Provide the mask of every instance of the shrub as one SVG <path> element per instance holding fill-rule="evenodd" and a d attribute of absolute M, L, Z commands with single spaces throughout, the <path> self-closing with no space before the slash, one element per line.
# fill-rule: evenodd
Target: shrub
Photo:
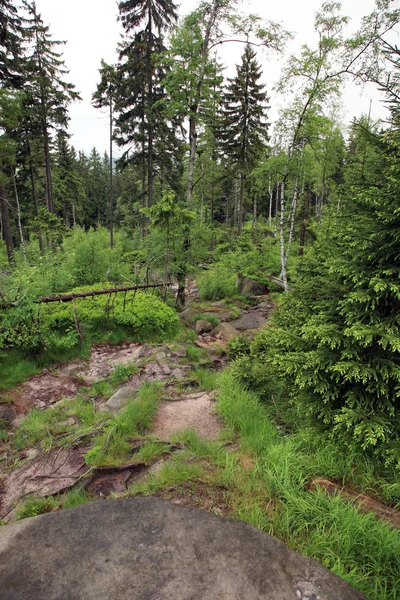
<path fill-rule="evenodd" d="M 198 278 L 198 283 L 200 298 L 203 300 L 218 300 L 226 298 L 231 298 L 237 294 L 236 281 L 236 276 L 223 269 L 219 269 L 212 271 L 207 271 Z"/>

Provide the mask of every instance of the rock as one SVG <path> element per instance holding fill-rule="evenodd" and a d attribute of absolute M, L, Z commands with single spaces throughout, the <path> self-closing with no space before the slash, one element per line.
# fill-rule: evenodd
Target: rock
<path fill-rule="evenodd" d="M 212 331 L 214 327 L 210 322 L 202 320 L 197 320 L 195 330 L 197 334 L 208 333 Z"/>
<path fill-rule="evenodd" d="M 264 301 L 260 303 L 259 303 L 258 307 L 263 310 L 268 310 L 268 311 L 273 309 L 274 307 L 273 303 L 271 302 Z"/>
<path fill-rule="evenodd" d="M 228 340 L 235 336 L 239 335 L 239 331 L 230 323 L 222 323 L 216 327 L 210 334 L 219 339 L 225 338 L 224 339 Z"/>
<path fill-rule="evenodd" d="M 113 597 L 122 600 L 189 600 L 366 600 L 362 595 L 315 560 L 293 552 L 281 542 L 245 523 L 224 518 L 196 509 L 178 505 L 155 498 L 131 498 L 119 500 L 99 501 L 21 521 L 0 529 L 0 587 L 2 600 L 108 600 Z"/>
<path fill-rule="evenodd" d="M 239 280 L 239 289 L 241 294 L 245 296 L 259 296 L 263 295 L 268 291 L 266 286 L 262 283 L 252 279 L 246 277 Z"/>
<path fill-rule="evenodd" d="M 38 455 L 32 454 L 33 458 L 10 473 L 5 480 L 0 497 L 0 519 L 7 521 L 11 518 L 10 511 L 22 497 L 29 495 L 42 497 L 59 493 L 74 486 L 79 478 L 88 472 L 89 467 L 85 462 L 84 455 L 88 448 L 79 447 L 68 449 L 56 448 Z"/>
<path fill-rule="evenodd" d="M 11 407 L 7 406 L 0 406 L 0 419 L 11 422 L 15 420 L 17 418 L 17 414 L 15 410 Z"/>
<path fill-rule="evenodd" d="M 194 323 L 194 317 L 200 312 L 194 308 L 190 306 L 184 310 L 180 313 L 179 318 L 188 324 L 190 324 Z"/>
<path fill-rule="evenodd" d="M 257 329 L 265 325 L 267 321 L 264 316 L 254 311 L 248 313 L 244 313 L 239 319 L 229 322 L 236 330 L 242 331 L 252 329 Z"/>
<path fill-rule="evenodd" d="M 224 301 L 217 301 L 219 302 L 215 302 L 210 305 L 214 307 L 217 308 L 225 308 L 226 305 Z"/>
<path fill-rule="evenodd" d="M 104 410 L 108 410 L 114 413 L 118 413 L 124 407 L 135 397 L 138 388 L 131 386 L 124 386 L 117 391 L 105 404 L 103 408 Z"/>

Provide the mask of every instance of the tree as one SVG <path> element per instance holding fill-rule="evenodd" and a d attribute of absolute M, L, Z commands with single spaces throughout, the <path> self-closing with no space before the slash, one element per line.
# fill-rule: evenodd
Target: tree
<path fill-rule="evenodd" d="M 65 42 L 56 41 L 52 40 L 48 26 L 45 26 L 37 10 L 35 1 L 22 0 L 29 17 L 28 25 L 26 31 L 29 36 L 33 46 L 33 51 L 27 59 L 27 72 L 25 86 L 25 92 L 29 98 L 28 107 L 40 125 L 42 137 L 46 172 L 46 198 L 47 208 L 50 213 L 55 213 L 53 191 L 51 156 L 51 130 L 58 132 L 65 132 L 68 124 L 68 107 L 71 102 L 80 98 L 73 84 L 65 82 L 64 76 L 68 74 L 61 54 L 56 49 Z"/>
<path fill-rule="evenodd" d="M 101 64 L 102 66 L 100 70 L 101 80 L 92 98 L 93 104 L 96 108 L 109 107 L 109 121 L 110 125 L 109 144 L 110 149 L 109 164 L 109 217 L 110 239 L 110 247 L 113 248 L 113 206 L 114 200 L 113 177 L 114 170 L 113 159 L 113 129 L 114 119 L 113 115 L 115 102 L 115 98 L 117 86 L 117 76 L 115 67 L 106 63 L 102 60 Z"/>
<path fill-rule="evenodd" d="M 224 153 L 237 167 L 240 178 L 240 188 L 238 212 L 238 232 L 242 232 L 244 202 L 246 178 L 260 159 L 266 147 L 268 126 L 266 115 L 268 98 L 264 85 L 259 82 L 262 75 L 260 66 L 256 60 L 256 52 L 247 44 L 243 55 L 241 65 L 237 65 L 237 73 L 235 79 L 230 79 L 224 95 L 222 125 L 220 129 L 220 136 Z"/>
<path fill-rule="evenodd" d="M 128 37 L 120 52 L 120 60 L 124 59 L 124 63 L 118 65 L 121 81 L 119 92 L 121 99 L 118 104 L 118 109 L 121 113 L 118 120 L 120 145 L 133 142 L 141 146 L 142 160 L 146 155 L 147 163 L 147 206 L 151 207 L 153 199 L 154 161 L 154 147 L 157 124 L 156 119 L 156 104 L 163 92 L 160 86 L 160 73 L 157 67 L 155 57 L 164 51 L 162 32 L 171 26 L 177 17 L 175 4 L 170 0 L 126 0 L 119 3 L 120 17 L 127 37 L 133 33 L 133 37 Z M 137 29 L 144 26 L 142 30 Z"/>
<path fill-rule="evenodd" d="M 21 77 L 22 41 L 22 23 L 16 8 L 10 0 L 0 0 L 0 83 L 4 85 L 20 87 L 22 79 Z"/>

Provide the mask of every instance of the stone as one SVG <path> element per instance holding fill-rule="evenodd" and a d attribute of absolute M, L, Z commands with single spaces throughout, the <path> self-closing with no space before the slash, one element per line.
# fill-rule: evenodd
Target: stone
<path fill-rule="evenodd" d="M 259 296 L 263 295 L 268 291 L 266 286 L 262 283 L 252 279 L 246 277 L 239 280 L 239 289 L 241 294 L 245 296 Z"/>
<path fill-rule="evenodd" d="M 213 336 L 218 338 L 219 339 L 223 339 L 221 338 L 228 340 L 235 336 L 239 335 L 239 331 L 230 323 L 222 323 L 216 327 L 211 333 Z"/>
<path fill-rule="evenodd" d="M 8 406 L 0 406 L 0 419 L 10 422 L 14 421 L 17 417 L 17 413 L 16 412 L 12 407 Z"/>
<path fill-rule="evenodd" d="M 194 317 L 200 312 L 194 308 L 190 306 L 184 310 L 180 313 L 179 318 L 188 324 L 193 324 L 194 322 Z"/>
<path fill-rule="evenodd" d="M 197 320 L 195 330 L 197 334 L 199 334 L 208 333 L 212 331 L 214 327 L 210 322 L 202 320 Z"/>
<path fill-rule="evenodd" d="M 229 322 L 236 330 L 243 331 L 251 329 L 257 329 L 265 325 L 267 321 L 265 317 L 257 312 L 253 311 L 248 313 L 244 313 L 239 319 Z"/>
<path fill-rule="evenodd" d="M 0 518 L 8 522 L 11 516 L 10 512 L 21 498 L 31 495 L 43 497 L 63 492 L 76 484 L 80 477 L 86 474 L 90 469 L 83 458 L 88 448 L 80 447 L 68 449 L 55 448 L 47 452 L 40 453 L 24 463 L 9 474 L 1 487 L 0 502 Z"/>
<path fill-rule="evenodd" d="M 315 560 L 293 552 L 281 542 L 247 524 L 155 498 L 129 498 L 118 500 L 102 500 L 28 519 L 0 528 L 0 587 L 2 600 L 108 600 L 113 597 L 122 600 L 289 600 L 365 600 L 364 596 Z"/>
<path fill-rule="evenodd" d="M 219 302 L 215 302 L 210 305 L 214 307 L 217 308 L 225 308 L 226 305 L 224 301 L 217 301 Z"/>
<path fill-rule="evenodd" d="M 132 386 L 124 386 L 117 391 L 104 405 L 104 410 L 108 410 L 114 413 L 118 413 L 123 408 L 134 398 L 137 392 L 137 388 Z"/>

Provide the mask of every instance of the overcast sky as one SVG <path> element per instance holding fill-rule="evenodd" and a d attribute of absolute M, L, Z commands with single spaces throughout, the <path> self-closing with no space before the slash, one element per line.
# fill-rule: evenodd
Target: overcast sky
<path fill-rule="evenodd" d="M 36 0 L 38 9 L 45 23 L 49 24 L 54 39 L 65 40 L 64 59 L 70 72 L 68 80 L 74 84 L 84 100 L 71 106 L 71 120 L 70 124 L 71 142 L 78 150 L 90 151 L 93 145 L 102 153 L 108 146 L 108 126 L 107 115 L 91 107 L 91 97 L 99 78 L 98 71 L 102 57 L 109 64 L 117 61 L 116 47 L 120 39 L 122 29 L 117 20 L 117 2 L 112 0 Z M 314 36 L 313 25 L 315 11 L 321 6 L 323 0 L 285 0 L 270 2 L 266 0 L 245 0 L 240 4 L 243 11 L 256 13 L 267 19 L 280 22 L 284 28 L 295 34 L 295 40 L 291 42 L 289 48 L 291 52 L 296 52 L 304 42 L 313 45 Z M 344 95 L 344 107 L 343 118 L 347 122 L 359 114 L 368 112 L 370 100 L 372 98 L 372 118 L 381 118 L 385 115 L 381 96 L 372 85 L 363 89 L 348 85 Z M 268 56 L 260 52 L 259 59 L 262 65 L 271 100 L 270 120 L 276 118 L 280 106 L 284 105 L 284 98 L 275 96 L 272 89 L 278 78 L 282 64 L 273 56 Z M 373 10 L 375 0 L 342 0 L 343 12 L 351 18 L 351 26 L 355 30 L 362 17 Z M 230 45 L 221 55 L 223 62 L 231 72 L 235 63 L 239 62 L 243 47 Z M 184 0 L 178 9 L 181 15 L 187 14 L 197 6 L 198 0 Z"/>

